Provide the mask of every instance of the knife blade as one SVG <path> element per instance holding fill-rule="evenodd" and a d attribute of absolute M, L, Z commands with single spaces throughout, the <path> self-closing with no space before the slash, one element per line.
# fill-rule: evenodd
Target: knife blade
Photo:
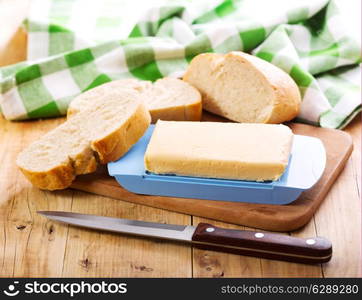
<path fill-rule="evenodd" d="M 242 255 L 301 263 L 321 263 L 328 262 L 332 256 L 332 245 L 330 241 L 322 237 L 304 238 L 299 238 L 286 235 L 272 233 L 222 228 L 206 223 L 200 223 L 196 226 L 166 224 L 100 216 L 93 215 L 59 211 L 38 211 L 38 213 L 52 220 L 76 226 L 94 229 L 141 236 L 187 242 L 200 249 L 227 252 Z"/>

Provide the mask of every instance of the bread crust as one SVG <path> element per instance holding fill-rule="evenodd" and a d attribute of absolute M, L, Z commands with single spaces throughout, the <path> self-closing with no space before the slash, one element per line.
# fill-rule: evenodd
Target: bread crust
<path fill-rule="evenodd" d="M 70 186 L 75 178 L 75 174 L 74 169 L 70 163 L 67 164 L 59 165 L 52 169 L 41 172 L 36 172 L 28 170 L 18 165 L 20 169 L 27 179 L 35 186 L 41 189 L 52 190 L 64 189 Z"/>
<path fill-rule="evenodd" d="M 185 121 L 200 121 L 202 116 L 202 108 L 201 93 L 200 95 L 200 101 L 196 103 L 191 104 L 185 107 Z"/>
<path fill-rule="evenodd" d="M 219 61 L 224 60 L 224 54 L 214 53 L 203 53 L 194 57 L 192 60 L 183 77 L 183 80 L 188 83 L 195 86 L 199 91 L 201 95 L 202 101 L 202 106 L 201 110 L 204 109 L 215 114 L 223 116 L 227 118 L 216 104 L 213 98 L 196 84 L 195 83 L 192 78 L 194 72 L 198 72 L 201 67 L 199 64 L 202 64 L 204 60 L 205 63 L 210 65 L 210 69 L 214 71 L 211 72 L 216 73 L 220 68 Z"/>
<path fill-rule="evenodd" d="M 195 102 L 190 104 L 184 105 L 175 106 L 171 109 L 168 107 L 157 109 L 153 109 L 149 110 L 152 119 L 152 123 L 155 124 L 158 120 L 171 121 L 200 121 L 202 114 L 201 93 L 199 97 Z"/>
<path fill-rule="evenodd" d="M 192 61 L 183 78 L 187 82 L 193 84 L 197 87 L 192 78 L 194 72 L 198 72 L 198 70 L 202 64 L 210 64 L 213 73 L 216 73 L 220 71 L 221 62 L 231 58 L 235 59 L 241 63 L 246 64 L 250 67 L 255 69 L 263 78 L 271 88 L 274 94 L 273 105 L 270 113 L 262 123 L 269 123 L 273 124 L 280 123 L 291 120 L 298 115 L 300 108 L 301 98 L 299 90 L 296 84 L 290 76 L 282 70 L 275 66 L 259 58 L 239 51 L 235 51 L 227 54 L 207 53 L 201 54 L 195 57 Z M 202 93 L 203 101 L 213 103 L 213 105 L 204 105 L 205 109 L 228 118 L 230 118 L 218 108 L 217 104 L 218 100 L 205 93 Z M 208 99 L 213 101 L 204 101 Z"/>
<path fill-rule="evenodd" d="M 298 87 L 292 78 L 285 72 L 281 69 L 266 61 L 254 56 L 241 52 L 235 52 L 237 51 L 226 54 L 235 57 L 240 57 L 245 62 L 249 63 L 259 71 L 269 83 L 275 93 L 273 109 L 269 117 L 265 123 L 280 123 L 291 120 L 299 114 L 301 101 L 301 96 Z"/>
<path fill-rule="evenodd" d="M 198 121 L 201 119 L 202 111 L 202 102 L 201 95 L 197 89 L 188 84 L 187 83 L 189 89 L 193 88 L 195 96 L 197 95 L 195 100 L 192 104 L 177 105 L 159 108 L 148 108 L 149 112 L 151 115 L 151 123 L 156 123 L 159 119 L 163 120 L 186 121 Z M 126 88 L 129 90 L 133 90 L 133 92 L 139 94 L 143 97 L 147 98 L 147 89 L 152 89 L 152 83 L 147 81 L 140 81 L 136 79 L 122 79 L 106 83 L 106 85 L 114 90 L 121 90 Z M 71 102 L 68 108 L 67 114 L 67 118 L 70 118 L 80 112 L 85 105 L 84 93 Z M 104 92 L 108 89 L 102 85 L 86 92 L 86 96 L 93 95 Z M 177 80 L 178 79 L 168 77 L 157 80 L 158 84 L 164 81 Z M 165 90 L 169 93 L 169 88 Z"/>
<path fill-rule="evenodd" d="M 124 123 L 116 130 L 107 136 L 101 139 L 96 140 L 91 142 L 91 147 L 98 155 L 99 160 L 101 164 L 105 164 L 118 159 L 126 153 L 142 136 L 148 127 L 151 121 L 151 117 L 147 109 L 144 104 L 140 104 L 137 109 L 135 113 Z"/>
<path fill-rule="evenodd" d="M 188 95 L 188 99 L 187 103 L 182 103 L 174 104 L 174 106 L 167 106 L 159 108 L 152 108 L 152 106 L 148 108 L 150 112 L 152 119 L 152 123 L 156 123 L 157 120 L 180 121 L 200 121 L 202 113 L 202 100 L 201 93 L 194 87 L 188 83 L 179 79 L 166 77 L 156 81 L 154 86 L 161 86 L 166 92 L 171 93 L 173 89 L 184 89 L 183 92 Z M 147 98 L 147 89 L 144 94 Z M 180 92 L 181 91 L 176 91 L 176 94 Z"/>
<path fill-rule="evenodd" d="M 98 163 L 104 164 L 118 159 L 128 151 L 142 136 L 150 124 L 151 118 L 149 113 L 144 104 L 140 103 L 134 112 L 127 121 L 122 124 L 115 130 L 106 136 L 100 139 L 91 141 L 88 147 L 74 157 L 69 157 L 68 161 L 62 163 L 51 169 L 40 171 L 32 171 L 23 166 L 20 158 L 21 154 L 19 154 L 17 161 L 18 166 L 22 172 L 31 183 L 41 189 L 54 190 L 63 189 L 69 187 L 77 175 L 90 173 L 96 170 Z"/>
<path fill-rule="evenodd" d="M 86 91 L 73 99 L 70 103 L 68 107 L 67 114 L 67 118 L 70 118 L 81 111 L 84 106 L 85 102 L 87 102 L 87 98 L 96 98 L 100 96 L 110 90 L 116 90 L 125 89 L 129 92 L 133 92 L 137 94 L 153 85 L 150 81 L 142 81 L 131 78 L 127 79 L 121 79 L 109 82 L 103 84 Z"/>

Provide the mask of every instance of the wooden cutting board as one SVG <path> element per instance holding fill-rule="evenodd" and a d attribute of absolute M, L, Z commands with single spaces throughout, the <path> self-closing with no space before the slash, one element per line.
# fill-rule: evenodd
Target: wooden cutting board
<path fill-rule="evenodd" d="M 80 176 L 73 184 L 71 188 L 135 203 L 141 204 L 164 209 L 241 225 L 275 231 L 291 231 L 301 227 L 309 221 L 323 200 L 328 191 L 342 170 L 353 149 L 353 145 L 351 137 L 346 133 L 339 130 L 320 128 L 303 124 L 291 123 L 289 125 L 295 134 L 311 136 L 321 139 L 326 149 L 327 155 L 327 162 L 325 171 L 319 182 L 311 189 L 305 192 L 295 201 L 287 205 L 274 205 L 256 204 L 215 201 L 167 197 L 140 195 L 129 192 L 121 187 L 114 178 L 109 176 L 105 167 L 100 169 L 97 173 L 93 174 Z M 204 119 L 212 121 L 224 121 L 217 117 L 206 114 Z"/>

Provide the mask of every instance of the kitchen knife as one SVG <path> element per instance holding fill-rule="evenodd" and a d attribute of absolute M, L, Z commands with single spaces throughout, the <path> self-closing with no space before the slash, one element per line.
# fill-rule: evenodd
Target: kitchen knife
<path fill-rule="evenodd" d="M 309 238 L 299 238 L 286 235 L 254 231 L 250 231 L 221 228 L 207 223 L 200 223 L 196 226 L 175 225 L 107 217 L 92 215 L 58 211 L 38 211 L 38 213 L 50 219 L 72 225 L 94 229 L 163 239 L 167 239 L 184 242 L 188 242 L 198 248 L 217 251 L 228 252 L 241 255 L 252 256 L 271 259 L 303 263 L 321 263 L 329 261 L 332 255 L 332 247 L 331 242 L 326 239 L 321 237 Z"/>

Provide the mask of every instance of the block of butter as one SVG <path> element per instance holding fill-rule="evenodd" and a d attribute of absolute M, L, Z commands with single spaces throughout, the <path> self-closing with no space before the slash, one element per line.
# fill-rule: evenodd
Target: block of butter
<path fill-rule="evenodd" d="M 146 170 L 156 174 L 172 174 L 184 176 L 231 179 L 257 181 L 264 181 L 277 180 L 283 173 L 287 166 L 291 150 L 293 135 L 292 131 L 286 125 L 258 124 L 238 123 L 204 122 L 162 121 L 158 121 L 146 151 L 144 159 Z"/>

